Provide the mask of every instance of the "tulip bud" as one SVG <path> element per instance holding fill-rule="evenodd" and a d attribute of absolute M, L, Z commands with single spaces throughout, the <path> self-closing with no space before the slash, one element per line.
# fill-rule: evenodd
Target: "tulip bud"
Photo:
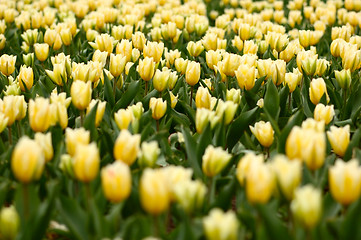
<path fill-rule="evenodd" d="M 9 55 L 5 54 L 2 54 L 0 58 L 0 69 L 3 74 L 7 76 L 11 75 L 15 70 L 16 56 Z"/>
<path fill-rule="evenodd" d="M 305 227 L 309 229 L 313 228 L 321 218 L 322 204 L 322 198 L 321 191 L 317 189 L 310 185 L 306 185 L 297 189 L 295 192 L 293 201 L 291 203 L 291 210 L 297 220 Z"/>
<path fill-rule="evenodd" d="M 235 114 L 238 107 L 238 104 L 233 103 L 235 102 L 230 101 L 222 102 L 224 101 L 220 100 L 219 99 L 216 111 L 216 115 L 221 119 L 223 116 L 224 124 L 228 125 L 229 124 L 230 124 L 233 119 Z M 212 105 L 211 103 L 211 107 L 212 109 Z"/>
<path fill-rule="evenodd" d="M 140 135 L 136 134 L 132 136 L 128 130 L 121 130 L 116 140 L 113 153 L 116 160 L 119 160 L 125 163 L 129 166 L 133 164 L 137 157 L 139 150 L 140 139 Z"/>
<path fill-rule="evenodd" d="M 235 213 L 231 211 L 225 213 L 220 209 L 216 208 L 211 210 L 208 216 L 203 218 L 203 225 L 205 232 L 205 234 L 208 240 L 235 240 L 237 239 L 239 223 L 237 217 Z"/>
<path fill-rule="evenodd" d="M 337 39 L 333 40 L 330 46 L 330 50 L 331 54 L 335 57 L 339 57 L 341 52 L 341 49 L 343 49 L 343 45 L 346 43 L 345 40 L 341 39 Z"/>
<path fill-rule="evenodd" d="M 177 201 L 184 210 L 189 214 L 190 214 L 195 210 L 201 208 L 202 204 L 203 204 L 207 189 L 205 185 L 200 181 L 199 180 L 191 181 L 187 180 L 189 181 L 182 181 L 174 186 L 174 191 L 175 197 Z"/>
<path fill-rule="evenodd" d="M 352 79 L 351 74 L 350 68 L 346 70 L 344 69 L 340 71 L 335 70 L 335 77 L 337 81 L 337 82 L 342 89 L 346 89 L 350 87 Z"/>
<path fill-rule="evenodd" d="M 22 91 L 25 91 L 25 87 L 26 86 L 26 89 L 29 90 L 32 88 L 33 84 L 33 77 L 34 79 L 33 73 L 33 69 L 30 67 L 21 66 L 20 71 L 18 77 L 19 84 Z M 24 83 L 25 85 L 24 87 Z"/>
<path fill-rule="evenodd" d="M 201 42 L 199 41 L 196 42 L 190 41 L 187 46 L 187 50 L 191 56 L 196 57 L 197 57 L 203 52 L 204 48 Z"/>
<path fill-rule="evenodd" d="M 235 76 L 235 73 L 240 64 L 240 59 L 239 55 L 226 53 L 227 54 L 224 54 L 222 62 L 223 64 L 223 73 L 228 76 Z"/>
<path fill-rule="evenodd" d="M 103 118 L 105 110 L 106 104 L 106 102 L 105 101 L 101 101 L 98 99 L 96 100 L 92 99 L 87 108 L 86 114 L 88 115 L 91 111 L 94 106 L 98 103 L 96 113 L 95 122 L 95 126 L 98 127 Z"/>
<path fill-rule="evenodd" d="M 101 176 L 102 188 L 104 192 L 105 197 L 110 201 L 114 203 L 120 202 L 129 197 L 131 190 L 131 173 L 128 165 L 119 161 L 117 161 L 108 165 L 101 170 Z"/>
<path fill-rule="evenodd" d="M 325 134 L 322 132 L 316 132 L 313 130 L 304 130 L 304 132 L 301 137 L 302 137 L 302 144 L 301 153 L 302 159 L 306 164 L 306 165 L 309 169 L 313 171 L 319 168 L 324 164 L 326 152 L 326 143 Z"/>
<path fill-rule="evenodd" d="M 192 61 L 190 62 L 188 62 L 186 70 L 186 82 L 191 86 L 193 86 L 198 83 L 200 76 L 201 71 L 200 64 L 200 63 Z"/>
<path fill-rule="evenodd" d="M 33 131 L 38 132 L 45 132 L 51 125 L 55 124 L 54 119 L 54 115 L 56 110 L 56 106 L 50 103 L 49 99 L 46 99 L 42 97 L 36 97 L 35 101 L 31 99 L 29 103 L 29 122 L 31 127 Z"/>
<path fill-rule="evenodd" d="M 240 93 L 240 89 L 231 88 L 230 90 L 227 90 L 226 95 L 226 99 L 227 101 L 231 101 L 235 103 L 235 104 L 239 104 L 240 102 L 241 97 Z"/>
<path fill-rule="evenodd" d="M 75 80 L 72 84 L 71 89 L 72 102 L 76 108 L 80 109 L 78 110 L 83 110 L 87 108 L 88 107 L 91 100 L 92 89 L 91 88 L 91 82 L 89 81 L 85 83 L 85 82 L 79 80 Z"/>
<path fill-rule="evenodd" d="M 350 127 L 351 126 L 347 125 L 346 126 L 337 128 L 338 127 L 332 126 L 331 125 L 330 131 L 327 131 L 327 136 L 331 145 L 333 150 L 338 156 L 343 157 L 348 147 L 350 140 Z"/>
<path fill-rule="evenodd" d="M 161 72 L 158 68 L 156 71 L 153 78 L 153 85 L 155 89 L 159 92 L 161 92 L 167 87 L 168 83 L 169 76 L 170 74 L 170 70 L 165 67 L 165 68 L 161 69 L 163 70 Z"/>
<path fill-rule="evenodd" d="M 11 166 L 14 176 L 15 174 L 16 179 L 23 183 L 28 183 L 34 180 L 38 180 L 40 178 L 44 168 L 45 162 L 43 152 L 40 146 L 35 141 L 30 139 L 26 136 L 21 138 L 20 138 L 13 151 L 11 159 Z"/>
<path fill-rule="evenodd" d="M 67 151 L 70 156 L 74 156 L 76 149 L 78 145 L 85 145 L 89 144 L 90 140 L 90 132 L 86 130 L 83 128 L 79 128 L 75 129 L 67 128 L 65 132 L 65 140 Z"/>
<path fill-rule="evenodd" d="M 242 40 L 239 36 L 235 36 L 233 40 L 232 41 L 232 45 L 238 49 L 239 52 L 240 50 L 240 53 L 243 49 L 244 44 Z"/>
<path fill-rule="evenodd" d="M 15 240 L 19 229 L 20 221 L 19 215 L 18 214 L 14 206 L 10 206 L 8 207 L 4 207 L 0 212 L 0 236 L 5 240 Z"/>
<path fill-rule="evenodd" d="M 154 74 L 155 68 L 155 64 L 153 60 L 153 58 L 145 57 L 144 59 L 139 61 L 138 72 L 141 77 L 144 81 L 148 81 L 151 80 Z"/>
<path fill-rule="evenodd" d="M 269 200 L 272 195 L 273 191 L 275 187 L 275 178 L 273 172 L 268 164 L 261 162 L 257 162 L 259 163 L 254 163 L 249 166 L 249 171 L 246 177 L 246 195 L 249 202 L 254 204 L 258 203 L 265 204 Z"/>
<path fill-rule="evenodd" d="M 148 142 L 143 142 L 141 145 L 141 150 L 139 154 L 138 163 L 141 167 L 154 167 L 158 158 L 158 157 L 161 152 L 159 148 L 158 143 L 155 141 L 154 141 L 147 143 Z"/>
<path fill-rule="evenodd" d="M 310 96 L 310 99 L 313 104 L 317 105 L 320 101 L 323 95 L 326 94 L 326 96 L 327 104 L 330 100 L 327 91 L 326 85 L 324 80 L 322 79 L 324 78 L 316 78 L 318 79 L 313 79 L 310 84 L 309 92 Z"/>
<path fill-rule="evenodd" d="M 23 54 L 23 60 L 25 65 L 28 66 L 28 67 L 33 66 L 34 60 L 34 53 L 30 53 L 28 54 Z"/>
<path fill-rule="evenodd" d="M 164 102 L 161 98 L 156 98 L 152 97 L 150 100 L 149 105 L 150 110 L 151 108 L 152 114 L 152 118 L 156 120 L 158 120 L 164 116 L 166 112 L 167 108 L 167 103 L 166 99 Z"/>
<path fill-rule="evenodd" d="M 197 109 L 198 108 L 205 108 L 210 109 L 211 98 L 211 94 L 210 96 L 208 89 L 209 88 L 199 87 L 196 94 L 196 98 L 195 100 Z"/>
<path fill-rule="evenodd" d="M 327 60 L 323 59 L 317 59 L 316 66 L 316 70 L 315 75 L 320 76 L 321 76 L 325 73 L 328 68 L 330 64 Z"/>
<path fill-rule="evenodd" d="M 169 192 L 167 186 L 166 181 L 160 172 L 160 170 L 145 169 L 141 177 L 139 191 L 141 204 L 144 210 L 149 213 L 153 215 L 158 215 L 168 209 L 170 200 L 169 199 Z"/>
<path fill-rule="evenodd" d="M 334 166 L 330 167 L 329 172 L 329 182 L 331 193 L 334 199 L 342 205 L 347 206 L 358 199 L 361 193 L 361 168 L 359 164 L 357 159 L 353 159 L 347 162 L 342 161 L 341 159 L 337 159 Z"/>
<path fill-rule="evenodd" d="M 133 114 L 134 118 L 139 119 L 142 115 L 144 111 L 144 109 L 142 103 L 143 102 L 136 102 L 138 103 L 130 106 L 128 106 L 128 108 Z"/>
<path fill-rule="evenodd" d="M 308 48 L 306 47 L 310 46 L 310 39 L 311 31 L 309 30 L 300 30 L 299 33 L 299 41 L 301 45 L 305 48 Z"/>
<path fill-rule="evenodd" d="M 153 58 L 154 62 L 158 63 L 161 60 L 164 49 L 164 44 L 162 41 L 161 43 L 153 42 L 148 41 L 146 45 L 144 46 L 143 53 L 144 57 L 149 57 Z"/>
<path fill-rule="evenodd" d="M 182 58 L 177 58 L 174 63 L 177 71 L 178 72 L 181 74 L 185 74 L 187 69 L 188 63 L 191 62 Z"/>
<path fill-rule="evenodd" d="M 273 159 L 272 164 L 272 168 L 274 171 L 277 179 L 278 185 L 281 191 L 288 201 L 293 199 L 295 189 L 298 187 L 301 181 L 302 173 L 302 163 L 299 161 L 291 161 L 286 157 L 282 155 L 278 155 Z"/>
<path fill-rule="evenodd" d="M 317 121 L 324 121 L 326 125 L 329 124 L 332 120 L 335 114 L 334 110 L 334 106 L 333 105 L 329 106 L 326 106 L 321 103 L 317 104 L 314 110 L 314 119 Z"/>
<path fill-rule="evenodd" d="M 206 149 L 204 154 L 202 158 L 202 169 L 205 174 L 209 177 L 213 177 L 222 171 L 227 164 L 228 164 L 232 157 L 232 155 L 225 151 L 220 147 L 215 148 L 211 145 L 206 148 Z"/>
<path fill-rule="evenodd" d="M 271 146 L 273 142 L 274 138 L 274 131 L 270 122 L 269 122 L 259 121 L 261 122 L 257 122 L 254 127 L 250 125 L 250 129 L 257 139 L 261 144 L 263 146 L 267 148 Z"/>
<path fill-rule="evenodd" d="M 132 121 L 133 119 L 133 115 L 131 111 L 127 109 L 128 110 L 122 109 L 121 109 L 116 113 L 114 114 L 114 118 L 116 123 L 120 130 L 127 129 L 128 129 L 129 125 Z"/>
<path fill-rule="evenodd" d="M 170 71 L 169 76 L 168 82 L 168 86 L 169 90 L 172 90 L 177 82 L 178 78 L 177 72 L 175 71 Z"/>
<path fill-rule="evenodd" d="M 307 58 L 301 62 L 302 66 L 302 68 L 304 71 L 308 76 L 312 76 L 315 75 L 317 67 L 317 58 L 313 57 L 315 58 Z"/>
<path fill-rule="evenodd" d="M 256 74 L 255 67 L 249 67 L 248 65 L 242 64 L 244 65 L 240 65 L 235 73 L 239 87 L 242 89 L 246 89 L 248 91 L 252 89 L 254 87 L 256 78 Z"/>
<path fill-rule="evenodd" d="M 53 157 L 54 152 L 53 150 L 51 133 L 50 132 L 46 134 L 41 133 L 37 132 L 38 133 L 35 133 L 34 139 L 41 148 L 43 152 L 43 154 L 45 158 L 45 162 L 49 162 Z"/>
<path fill-rule="evenodd" d="M 132 36 L 132 40 L 133 46 L 141 51 L 143 50 L 146 40 L 146 39 L 143 33 L 138 31 L 139 32 L 135 32 Z"/>
<path fill-rule="evenodd" d="M 120 55 L 122 54 L 116 54 L 118 55 L 111 54 L 110 57 L 110 61 L 109 70 L 114 77 L 118 77 L 124 70 L 124 69 L 126 62 L 126 56 Z"/>
<path fill-rule="evenodd" d="M 60 162 L 59 167 L 65 175 L 66 175 L 71 178 L 74 178 L 73 161 L 72 157 L 70 155 L 66 154 L 62 154 L 60 158 Z"/>
<path fill-rule="evenodd" d="M 102 52 L 107 52 L 109 56 L 113 51 L 114 44 L 116 43 L 115 39 L 108 34 L 102 34 L 97 36 L 96 37 L 95 42 L 89 42 L 89 46 L 90 44 L 94 49 L 98 49 L 99 50 Z M 66 45 L 65 42 L 64 45 Z M 62 38 L 63 40 L 63 37 Z"/>
<path fill-rule="evenodd" d="M 246 153 L 239 161 L 236 171 L 236 176 L 241 186 L 244 186 L 245 181 L 249 172 L 250 166 L 253 164 L 259 164 L 264 162 L 264 156 L 262 155 L 255 155 L 254 153 L 250 152 L 251 153 Z"/>
<path fill-rule="evenodd" d="M 206 61 L 207 65 L 210 69 L 214 70 L 214 65 L 215 67 L 220 60 L 221 62 L 222 57 L 221 53 L 218 51 L 210 50 L 206 52 Z"/>
<path fill-rule="evenodd" d="M 129 40 L 123 39 L 122 41 L 117 44 L 116 49 L 116 55 L 121 54 L 121 55 L 126 57 L 126 62 L 128 62 L 130 61 L 132 56 L 132 51 L 135 49 L 132 49 L 132 42 Z"/>
<path fill-rule="evenodd" d="M 100 160 L 99 152 L 97 147 L 95 143 L 91 143 L 87 145 L 82 144 L 78 144 L 75 150 L 73 165 L 74 173 L 75 177 L 80 181 L 87 183 L 93 180 L 97 175 L 99 170 Z"/>
<path fill-rule="evenodd" d="M 46 60 L 48 56 L 49 52 L 49 45 L 46 43 L 41 44 L 37 43 L 35 44 L 34 45 L 35 54 L 38 60 L 42 62 Z"/>

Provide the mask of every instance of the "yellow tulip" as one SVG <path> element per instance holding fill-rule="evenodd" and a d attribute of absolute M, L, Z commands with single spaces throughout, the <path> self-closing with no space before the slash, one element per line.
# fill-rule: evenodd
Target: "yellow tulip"
<path fill-rule="evenodd" d="M 78 144 L 76 147 L 73 162 L 73 168 L 75 177 L 80 181 L 87 183 L 93 180 L 97 175 L 99 170 L 100 160 L 99 152 L 97 147 L 95 143 L 91 143 L 87 145 L 83 144 Z"/>
<path fill-rule="evenodd" d="M 311 102 L 316 105 L 318 104 L 324 94 L 326 95 L 326 98 L 327 104 L 330 100 L 327 91 L 326 85 L 324 80 L 321 78 L 316 78 L 318 79 L 313 79 L 310 84 L 309 93 Z"/>
<path fill-rule="evenodd" d="M 267 148 L 271 146 L 273 142 L 274 138 L 274 131 L 270 122 L 269 122 L 259 121 L 261 122 L 257 122 L 254 127 L 250 125 L 250 129 L 257 139 L 261 144 L 263 146 Z"/>
<path fill-rule="evenodd" d="M 12 240 L 16 239 L 20 224 L 20 219 L 18 214 L 14 206 L 12 204 L 11 206 L 2 208 L 0 212 L 0 236 L 2 236 L 2 239 L 7 240 Z"/>
<path fill-rule="evenodd" d="M 168 68 L 164 67 L 161 72 L 158 68 L 156 71 L 153 78 L 153 85 L 155 89 L 159 92 L 161 92 L 167 88 L 165 87 L 167 87 L 170 74 L 170 70 Z"/>
<path fill-rule="evenodd" d="M 56 113 L 56 106 L 50 103 L 49 99 L 46 99 L 42 97 L 36 97 L 35 101 L 31 99 L 29 103 L 29 122 L 31 127 L 33 131 L 38 132 L 45 132 L 51 125 L 55 124 L 54 120 L 54 116 Z"/>
<path fill-rule="evenodd" d="M 318 104 L 317 104 L 314 110 L 314 119 L 317 121 L 324 121 L 326 125 L 330 123 L 332 120 L 335 114 L 334 109 L 334 105 L 326 106 L 321 103 L 320 103 Z"/>
<path fill-rule="evenodd" d="M 34 48 L 35 54 L 38 60 L 42 62 L 46 60 L 48 58 L 49 50 L 49 45 L 46 43 L 41 43 L 43 44 L 36 43 L 35 45 L 34 43 Z"/>
<path fill-rule="evenodd" d="M 101 176 L 102 188 L 105 196 L 110 202 L 117 203 L 122 201 L 129 197 L 131 190 L 131 174 L 129 166 L 119 161 L 117 161 L 108 165 L 101 170 Z"/>
<path fill-rule="evenodd" d="M 146 169 L 141 176 L 139 187 L 140 201 L 142 206 L 145 211 L 153 215 L 158 215 L 168 209 L 170 201 L 169 196 L 169 192 L 167 186 L 166 181 L 160 173 L 160 170 Z"/>
<path fill-rule="evenodd" d="M 350 127 L 351 126 L 347 125 L 346 126 L 337 128 L 338 127 L 332 126 L 331 125 L 330 131 L 327 131 L 327 136 L 331 145 L 333 150 L 338 156 L 343 157 L 348 147 L 350 140 Z"/>
<path fill-rule="evenodd" d="M 359 164 L 357 159 L 353 159 L 347 162 L 342 161 L 341 159 L 337 159 L 335 165 L 329 169 L 329 182 L 331 193 L 334 199 L 341 204 L 346 206 L 357 200 L 360 196 L 361 192 L 361 168 Z"/>
<path fill-rule="evenodd" d="M 140 76 L 144 81 L 148 81 L 151 80 L 154 74 L 155 68 L 155 64 L 153 60 L 153 58 L 145 57 L 144 59 L 139 61 L 139 64 L 137 70 Z"/>
<path fill-rule="evenodd" d="M 119 54 L 116 55 L 112 54 L 110 56 L 110 61 L 109 70 L 111 74 L 115 77 L 118 77 L 124 70 L 127 58 L 123 55 Z"/>
<path fill-rule="evenodd" d="M 29 90 L 32 88 L 33 84 L 33 77 L 34 79 L 33 73 L 33 69 L 30 67 L 21 66 L 20 71 L 18 77 L 19 84 L 22 91 L 25 91 L 25 87 L 26 86 L 26 89 Z M 24 87 L 24 83 L 25 85 Z"/>
<path fill-rule="evenodd" d="M 224 213 L 221 209 L 215 208 L 210 211 L 209 215 L 203 218 L 203 227 L 205 231 L 205 234 L 208 240 L 236 240 L 238 235 L 239 222 L 235 213 L 231 211 Z"/>
<path fill-rule="evenodd" d="M 121 109 L 116 113 L 114 114 L 114 118 L 116 123 L 120 130 L 127 129 L 128 129 L 129 125 L 132 121 L 133 119 L 133 115 L 132 111 L 131 111 L 127 109 Z"/>
<path fill-rule="evenodd" d="M 45 156 L 45 161 L 48 162 L 53 158 L 54 152 L 52 144 L 52 139 L 51 134 L 50 132 L 46 134 L 41 133 L 37 132 L 38 133 L 35 133 L 34 139 L 41 148 L 43 152 L 44 158 Z"/>
<path fill-rule="evenodd" d="M 190 62 L 188 62 L 186 70 L 186 76 L 185 78 L 187 83 L 191 86 L 193 86 L 197 84 L 199 80 L 201 72 L 201 70 L 200 63 L 192 61 Z"/>
<path fill-rule="evenodd" d="M 88 107 L 91 100 L 92 95 L 91 82 L 89 81 L 85 83 L 85 82 L 79 80 L 75 80 L 72 84 L 71 86 L 71 90 L 72 102 L 77 109 L 82 110 L 86 109 Z"/>
<path fill-rule="evenodd" d="M 92 99 L 87 108 L 86 114 L 89 114 L 94 106 L 98 103 L 96 113 L 95 124 L 96 128 L 101 122 L 103 118 L 105 110 L 106 104 L 106 102 L 105 101 L 101 101 L 98 99 L 96 100 Z"/>
<path fill-rule="evenodd" d="M 3 74 L 7 76 L 11 75 L 15 70 L 16 56 L 9 55 L 5 54 L 2 54 L 0 58 L 0 69 Z"/>
<path fill-rule="evenodd" d="M 255 155 L 254 153 L 250 152 L 251 153 L 247 153 L 239 160 L 236 171 L 236 176 L 241 186 L 244 186 L 244 184 L 247 178 L 248 172 L 249 174 L 250 166 L 253 164 L 258 164 L 264 162 L 264 156 L 262 155 Z"/>
<path fill-rule="evenodd" d="M 210 92 L 209 94 L 208 88 L 203 87 L 199 87 L 196 94 L 196 100 L 195 98 L 196 107 L 199 108 L 205 108 L 210 109 L 211 97 Z"/>
<path fill-rule="evenodd" d="M 164 116 L 166 112 L 167 108 L 167 100 L 163 101 L 162 98 L 156 98 L 152 97 L 150 100 L 149 105 L 150 110 L 151 108 L 152 114 L 153 119 L 158 120 Z"/>
<path fill-rule="evenodd" d="M 131 135 L 129 131 L 127 130 L 121 130 L 116 140 L 113 151 L 114 157 L 117 160 L 119 160 L 125 163 L 129 166 L 133 164 L 137 157 L 139 150 L 140 140 L 140 136 L 139 134 Z"/>
<path fill-rule="evenodd" d="M 45 162 L 43 152 L 40 146 L 35 141 L 30 139 L 26 136 L 21 138 L 20 138 L 13 151 L 11 159 L 11 167 L 16 179 L 23 183 L 28 183 L 34 180 L 38 180 L 40 178 L 44 168 Z"/>
<path fill-rule="evenodd" d="M 225 151 L 220 147 L 216 148 L 210 145 L 206 149 L 204 154 L 202 158 L 202 169 L 205 175 L 209 177 L 213 177 L 219 173 L 224 169 L 231 159 L 232 155 Z"/>
<path fill-rule="evenodd" d="M 90 143 L 90 132 L 86 130 L 83 128 L 79 128 L 75 129 L 67 128 L 65 131 L 65 139 L 66 147 L 67 151 L 70 156 L 74 156 L 76 149 L 78 145 L 86 145 Z"/>

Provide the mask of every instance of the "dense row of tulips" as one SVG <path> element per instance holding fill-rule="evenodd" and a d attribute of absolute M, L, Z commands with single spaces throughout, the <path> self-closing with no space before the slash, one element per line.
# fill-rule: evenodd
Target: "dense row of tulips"
<path fill-rule="evenodd" d="M 360 81 L 361 55 L 361 0 L 304 1 L 200 0 L 75 0 L 0 0 L 0 239 L 199 239 L 222 240 L 245 239 L 355 239 L 360 237 L 361 185 L 361 86 Z"/>

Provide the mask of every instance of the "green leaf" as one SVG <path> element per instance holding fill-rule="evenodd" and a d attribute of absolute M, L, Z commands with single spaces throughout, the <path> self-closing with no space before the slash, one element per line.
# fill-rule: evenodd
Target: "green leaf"
<path fill-rule="evenodd" d="M 250 124 L 255 119 L 259 109 L 260 108 L 256 107 L 246 112 L 240 114 L 233 122 L 229 127 L 228 132 L 226 137 L 227 147 L 231 150 L 237 142 L 238 142 L 244 131 L 248 129 Z"/>
<path fill-rule="evenodd" d="M 277 121 L 279 112 L 280 111 L 279 108 L 280 101 L 277 89 L 273 82 L 274 81 L 269 80 L 267 84 L 267 88 L 264 100 L 264 109 L 269 113 L 271 117 Z"/>
<path fill-rule="evenodd" d="M 127 89 L 123 95 L 119 100 L 114 107 L 113 112 L 113 113 L 117 111 L 122 108 L 126 108 L 133 100 L 135 96 L 136 96 L 140 89 L 140 80 L 138 80 L 130 83 Z"/>
<path fill-rule="evenodd" d="M 193 168 L 196 178 L 202 179 L 203 175 L 200 165 L 199 161 L 197 159 L 197 153 L 196 146 L 197 146 L 196 142 L 192 136 L 191 137 L 190 131 L 189 129 L 182 126 L 182 133 L 184 138 L 187 156 L 187 160 L 190 166 Z"/>
<path fill-rule="evenodd" d="M 352 158 L 353 150 L 354 148 L 358 147 L 361 139 L 361 128 L 358 128 L 355 133 L 354 133 L 347 149 L 343 159 L 346 161 L 351 159 Z"/>
<path fill-rule="evenodd" d="M 290 117 L 285 127 L 282 129 L 281 134 L 278 140 L 278 152 L 281 153 L 285 153 L 285 146 L 287 138 L 290 132 L 295 125 L 300 125 L 302 122 L 303 118 L 303 114 L 302 110 L 298 110 L 295 114 Z"/>
<path fill-rule="evenodd" d="M 91 110 L 85 117 L 83 127 L 88 130 L 90 131 L 91 135 L 91 139 L 95 139 L 96 137 L 96 133 L 97 133 L 95 124 L 96 120 L 96 115 L 97 109 L 99 102 L 96 103 L 96 104 Z"/>
<path fill-rule="evenodd" d="M 108 77 L 106 73 L 105 72 L 103 73 L 104 77 L 104 100 L 105 100 L 109 103 L 111 108 L 113 108 L 115 103 L 115 99 L 113 91 L 111 84 L 111 82 Z"/>
<path fill-rule="evenodd" d="M 344 220 L 342 225 L 341 238 L 339 239 L 360 239 L 361 235 L 361 229 L 359 226 L 359 224 L 361 220 L 361 213 L 360 215 L 361 209 L 361 200 L 359 197 L 359 200 L 350 205 L 348 209 Z"/>

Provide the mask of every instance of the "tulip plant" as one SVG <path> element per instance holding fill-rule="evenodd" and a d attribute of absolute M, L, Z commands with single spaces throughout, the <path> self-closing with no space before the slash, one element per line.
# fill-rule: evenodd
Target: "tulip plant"
<path fill-rule="evenodd" d="M 287 1 L 217 0 L 0 0 L 0 240 L 69 239 L 79 240 L 122 239 L 126 240 L 155 239 L 218 240 L 259 239 L 361 239 L 361 82 L 361 0 L 291 0 Z"/>

